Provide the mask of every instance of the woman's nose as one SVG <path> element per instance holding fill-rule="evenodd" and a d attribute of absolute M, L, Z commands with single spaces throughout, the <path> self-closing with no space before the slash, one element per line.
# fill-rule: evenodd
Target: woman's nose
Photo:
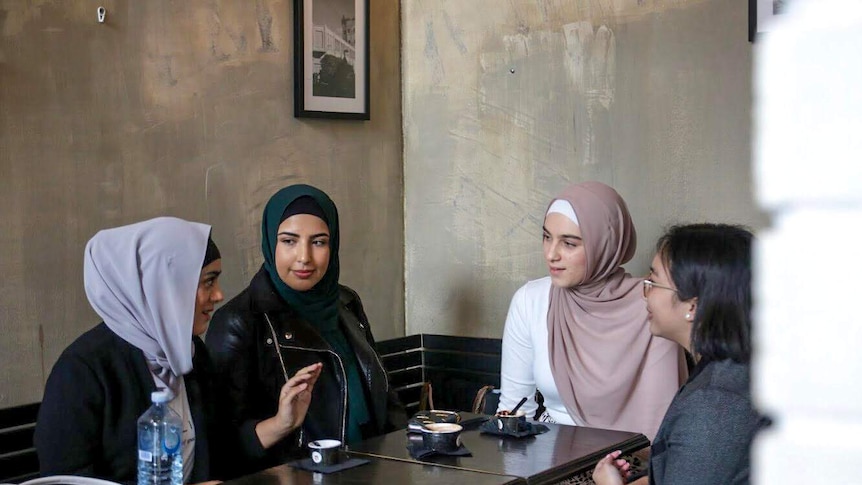
<path fill-rule="evenodd" d="M 545 256 L 547 261 L 555 261 L 559 259 L 559 257 L 557 249 L 557 245 L 553 243 L 549 243 L 545 252 Z"/>
<path fill-rule="evenodd" d="M 297 249 L 297 261 L 301 263 L 306 263 L 309 261 L 310 249 L 309 245 L 304 244 L 300 244 Z"/>
<path fill-rule="evenodd" d="M 224 297 L 224 295 L 220 287 L 220 285 L 216 284 L 216 286 L 214 290 L 211 295 L 211 300 L 215 303 L 217 303 L 223 301 Z"/>

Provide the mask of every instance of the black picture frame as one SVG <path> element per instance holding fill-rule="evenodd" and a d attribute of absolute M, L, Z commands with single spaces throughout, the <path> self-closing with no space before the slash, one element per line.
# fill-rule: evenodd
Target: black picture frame
<path fill-rule="evenodd" d="M 780 15 L 792 0 L 749 0 L 748 20 L 748 37 L 750 42 L 754 42 L 758 33 L 767 32 L 775 16 Z"/>
<path fill-rule="evenodd" d="M 749 42 L 754 42 L 755 37 L 757 29 L 757 0 L 748 0 L 748 38 Z"/>
<path fill-rule="evenodd" d="M 299 118 L 370 120 L 369 0 L 294 0 L 294 116 Z"/>

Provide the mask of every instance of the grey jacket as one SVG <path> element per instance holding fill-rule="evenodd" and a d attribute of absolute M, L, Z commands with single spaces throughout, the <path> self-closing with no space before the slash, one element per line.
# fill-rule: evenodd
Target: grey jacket
<path fill-rule="evenodd" d="M 753 409 L 749 390 L 750 382 L 748 365 L 725 360 L 699 364 L 687 382 L 678 392 L 668 409 L 653 443 L 650 460 L 649 483 L 662 485 L 681 484 L 715 485 L 748 484 L 750 468 L 750 447 L 755 433 L 766 421 Z"/>

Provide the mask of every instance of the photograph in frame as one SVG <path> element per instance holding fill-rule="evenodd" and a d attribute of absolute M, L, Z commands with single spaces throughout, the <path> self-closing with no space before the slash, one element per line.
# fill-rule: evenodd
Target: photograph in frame
<path fill-rule="evenodd" d="M 369 105 L 368 0 L 294 0 L 295 8 L 295 117 L 334 118 L 366 120 L 370 119 Z"/>

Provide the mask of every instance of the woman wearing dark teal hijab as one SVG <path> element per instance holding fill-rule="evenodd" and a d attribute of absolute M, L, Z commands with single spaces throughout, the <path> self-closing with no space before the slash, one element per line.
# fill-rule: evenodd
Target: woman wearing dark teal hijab
<path fill-rule="evenodd" d="M 337 209 L 329 197 L 321 191 L 309 185 L 293 185 L 282 189 L 272 196 L 264 209 L 261 236 L 261 246 L 264 259 L 264 266 L 278 294 L 306 320 L 327 331 L 333 331 L 337 326 L 337 301 L 339 292 L 338 281 L 340 272 L 338 252 L 339 246 L 339 230 Z M 282 251 L 282 275 L 280 275 L 276 253 L 278 249 L 280 226 L 293 216 L 297 216 L 301 228 L 316 229 L 312 236 L 328 231 L 328 237 L 313 241 L 312 253 L 323 253 L 322 271 L 305 280 L 299 279 L 292 281 L 293 288 L 284 281 L 295 276 L 288 264 L 291 256 Z M 297 244 L 292 244 L 290 248 L 296 248 Z"/>
<path fill-rule="evenodd" d="M 404 426 L 406 418 L 381 364 L 361 301 L 355 291 L 339 284 L 339 224 L 336 206 L 325 193 L 310 185 L 293 185 L 282 189 L 271 197 L 263 212 L 261 238 L 264 263 L 247 288 L 214 315 L 207 339 L 217 370 L 228 391 L 227 406 L 231 408 L 245 454 L 259 458 L 236 471 L 244 473 L 274 465 L 293 455 L 305 454 L 300 450 L 311 440 L 334 439 L 347 443 L 354 443 Z M 289 381 L 297 373 L 320 373 L 315 379 L 299 379 L 293 387 Z M 310 394 L 310 406 L 294 405 L 290 401 Z"/>

